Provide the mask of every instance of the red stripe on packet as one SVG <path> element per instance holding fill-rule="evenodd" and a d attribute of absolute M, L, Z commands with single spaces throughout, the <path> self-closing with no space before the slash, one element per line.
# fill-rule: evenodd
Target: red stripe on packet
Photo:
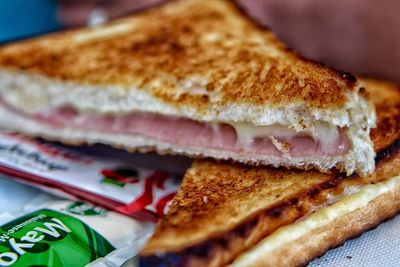
<path fill-rule="evenodd" d="M 161 218 L 165 213 L 166 212 L 165 209 L 166 207 L 169 202 L 172 201 L 173 197 L 177 194 L 176 193 L 172 193 L 165 196 L 161 199 L 158 202 L 156 206 L 157 213 Z"/>
<path fill-rule="evenodd" d="M 61 183 L 15 169 L 0 164 L 0 173 L 12 176 L 22 181 L 46 187 L 50 189 L 59 189 L 66 193 L 77 197 L 85 201 L 88 201 L 113 211 L 116 211 L 123 214 L 140 220 L 155 222 L 163 215 L 157 208 L 157 213 L 147 209 L 145 207 L 153 202 L 153 185 L 160 181 L 165 181 L 166 177 L 168 178 L 168 174 L 161 172 L 155 172 L 153 175 L 146 179 L 144 192 L 141 196 L 131 203 L 127 205 L 123 203 L 79 189 L 72 186 Z M 166 203 L 164 197 L 155 205 L 165 207 Z M 169 198 L 170 194 L 166 196 Z"/>
<path fill-rule="evenodd" d="M 123 211 L 123 213 L 131 214 L 141 210 L 146 209 L 144 208 L 152 203 L 153 203 L 153 189 L 155 184 L 158 188 L 163 188 L 163 184 L 166 179 L 168 178 L 168 174 L 167 174 L 163 172 L 157 171 L 145 180 L 145 188 L 143 194 L 141 195 L 132 203 L 123 207 L 121 207 L 121 211 Z"/>

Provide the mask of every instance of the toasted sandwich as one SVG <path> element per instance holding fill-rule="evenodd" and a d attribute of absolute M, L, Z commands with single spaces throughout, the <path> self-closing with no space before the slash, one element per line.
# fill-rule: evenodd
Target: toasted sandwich
<path fill-rule="evenodd" d="M 0 126 L 26 134 L 71 143 L 104 143 L 130 150 L 151 151 L 230 160 L 247 164 L 295 167 L 302 169 L 316 168 L 324 172 L 335 167 L 349 175 L 353 173 L 368 174 L 374 170 L 374 150 L 369 135 L 370 129 L 375 126 L 375 112 L 359 83 L 352 75 L 334 70 L 303 58 L 286 47 L 267 29 L 263 28 L 250 19 L 230 0 L 177 0 L 137 15 L 116 21 L 104 26 L 64 32 L 4 46 L 0 50 Z"/>
<path fill-rule="evenodd" d="M 141 266 L 244 266 L 301 266 L 324 253 L 330 248 L 340 245 L 348 239 L 356 236 L 400 212 L 400 89 L 388 84 L 371 81 L 367 81 L 377 108 L 378 128 L 371 133 L 378 154 L 375 172 L 365 177 L 357 176 L 347 177 L 339 173 L 324 174 L 316 171 L 289 170 L 280 168 L 254 167 L 210 161 L 197 161 L 186 174 L 181 187 L 171 205 L 168 213 L 158 226 L 155 234 L 142 253 Z"/>

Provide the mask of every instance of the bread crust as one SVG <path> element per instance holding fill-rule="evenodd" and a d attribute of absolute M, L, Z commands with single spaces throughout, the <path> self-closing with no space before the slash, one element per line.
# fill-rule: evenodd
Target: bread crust
<path fill-rule="evenodd" d="M 371 130 L 371 138 L 373 141 L 375 150 L 378 153 L 384 150 L 393 144 L 396 140 L 400 140 L 400 86 L 391 83 L 369 79 L 361 79 L 361 85 L 365 87 L 370 95 L 370 97 L 376 107 L 377 117 L 377 127 Z"/>
<path fill-rule="evenodd" d="M 171 105 L 195 107 L 198 112 L 206 113 L 209 108 L 234 103 L 242 103 L 265 106 L 283 106 L 294 103 L 303 104 L 309 107 L 326 109 L 343 108 L 351 101 L 350 95 L 359 91 L 360 87 L 353 76 L 304 59 L 289 49 L 269 31 L 259 26 L 246 16 L 230 0 L 188 0 L 186 1 L 175 1 L 131 17 L 119 20 L 98 28 L 69 31 L 5 46 L 0 49 L 0 67 L 27 73 L 38 73 L 62 81 L 72 81 L 77 83 L 97 85 L 99 91 L 106 85 L 117 85 L 127 90 L 138 88 Z"/>
<path fill-rule="evenodd" d="M 272 266 L 276 267 L 297 266 L 304 266 L 315 258 L 322 255 L 331 248 L 339 246 L 349 239 L 358 236 L 364 232 L 375 227 L 381 222 L 394 216 L 400 212 L 400 185 L 393 190 L 385 193 L 373 200 L 369 202 L 366 206 L 344 215 L 338 218 L 325 226 L 315 229 L 298 239 L 278 248 L 270 253 L 265 254 L 255 261 L 250 262 L 246 262 L 245 266 Z"/>

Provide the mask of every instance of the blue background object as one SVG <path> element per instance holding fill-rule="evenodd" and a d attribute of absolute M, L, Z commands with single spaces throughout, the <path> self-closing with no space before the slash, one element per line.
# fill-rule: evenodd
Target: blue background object
<path fill-rule="evenodd" d="M 0 0 L 0 43 L 20 39 L 53 31 L 58 30 L 61 26 L 57 19 L 57 0 Z"/>

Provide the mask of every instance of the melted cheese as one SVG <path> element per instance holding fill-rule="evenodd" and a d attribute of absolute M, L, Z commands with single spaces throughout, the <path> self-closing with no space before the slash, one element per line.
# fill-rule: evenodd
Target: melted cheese
<path fill-rule="evenodd" d="M 267 136 L 282 137 L 289 138 L 297 134 L 296 130 L 286 125 L 277 124 L 261 126 L 254 126 L 253 124 L 245 122 L 230 122 L 229 125 L 231 125 L 235 130 L 239 141 L 246 143 L 253 141 L 256 137 L 269 137 Z"/>
<path fill-rule="evenodd" d="M 247 122 L 228 122 L 235 130 L 239 141 L 244 143 L 248 143 L 258 137 L 265 137 L 272 136 L 278 138 L 290 138 L 295 136 L 301 132 L 287 125 L 277 124 L 257 126 Z M 302 132 L 311 136 L 317 141 L 326 145 L 329 145 L 331 141 L 336 139 L 339 134 L 339 130 L 337 126 L 321 121 L 317 121 L 314 125 L 309 132 L 305 131 Z"/>
<path fill-rule="evenodd" d="M 266 254 L 271 252 L 278 248 L 298 239 L 306 235 L 313 230 L 320 228 L 347 214 L 364 207 L 371 201 L 383 194 L 392 190 L 400 185 L 400 176 L 396 176 L 383 182 L 368 185 L 360 187 L 358 191 L 345 197 L 341 200 L 329 207 L 322 208 L 305 219 L 295 223 L 281 228 L 263 240 L 255 247 L 248 252 L 241 255 L 231 266 L 246 266 L 250 263 L 255 261 Z"/>

